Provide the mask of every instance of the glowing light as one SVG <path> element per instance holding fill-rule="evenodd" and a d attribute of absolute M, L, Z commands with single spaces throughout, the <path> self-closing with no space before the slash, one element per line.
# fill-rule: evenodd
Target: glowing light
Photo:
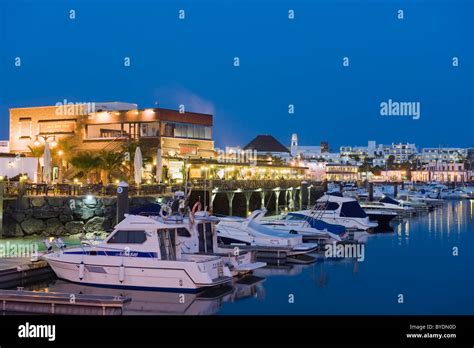
<path fill-rule="evenodd" d="M 143 116 L 150 117 L 152 116 L 156 113 L 152 110 L 154 109 L 147 109 L 145 110 L 144 110 L 143 114 L 145 115 Z"/>
<path fill-rule="evenodd" d="M 74 177 L 73 182 L 77 184 L 78 183 L 78 179 L 76 177 L 75 179 Z"/>
<path fill-rule="evenodd" d="M 86 196 L 86 200 L 88 201 L 92 201 L 94 197 L 93 195 L 89 194 Z"/>
<path fill-rule="evenodd" d="M 59 150 L 58 153 L 59 156 L 62 156 L 63 155 L 63 151 L 61 150 Z"/>

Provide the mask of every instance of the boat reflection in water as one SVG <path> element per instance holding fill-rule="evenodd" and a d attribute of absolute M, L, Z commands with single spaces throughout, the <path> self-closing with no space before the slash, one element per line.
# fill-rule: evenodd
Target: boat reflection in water
<path fill-rule="evenodd" d="M 187 293 L 156 291 L 148 291 L 121 289 L 107 289 L 92 286 L 73 283 L 58 279 L 55 279 L 50 282 L 38 284 L 30 287 L 25 287 L 25 290 L 41 291 L 46 292 L 57 292 L 75 294 L 98 295 L 119 296 L 132 298 L 124 307 L 123 315 L 209 315 L 216 314 L 220 309 L 223 303 L 227 301 L 233 302 L 247 297 L 254 296 L 265 279 L 254 276 L 248 276 L 235 281 L 233 285 L 228 285 L 207 289 L 198 293 Z"/>

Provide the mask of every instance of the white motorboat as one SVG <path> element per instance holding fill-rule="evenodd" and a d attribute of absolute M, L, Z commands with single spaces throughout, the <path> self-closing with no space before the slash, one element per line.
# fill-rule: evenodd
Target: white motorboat
<path fill-rule="evenodd" d="M 369 230 L 377 227 L 379 223 L 370 221 L 369 217 L 361 207 L 359 203 L 356 199 L 348 197 L 344 197 L 340 194 L 331 193 L 333 194 L 326 194 L 319 198 L 314 208 L 315 209 L 299 211 L 297 213 L 316 218 L 330 224 L 341 225 L 347 229 L 358 230 Z"/>
<path fill-rule="evenodd" d="M 182 253 L 187 254 L 204 254 L 222 257 L 226 265 L 231 271 L 233 276 L 240 276 L 249 273 L 258 268 L 265 267 L 266 262 L 256 262 L 256 251 L 237 249 L 237 252 L 220 249 L 217 242 L 217 234 L 215 226 L 219 219 L 214 216 L 209 215 L 208 211 L 201 211 L 201 205 L 199 201 L 195 203 L 192 210 L 184 217 L 185 209 L 180 208 L 184 206 L 184 201 L 176 197 L 167 204 L 156 204 L 139 207 L 133 212 L 136 214 L 142 214 L 150 217 L 157 221 L 164 223 L 179 223 L 183 226 L 177 226 L 177 244 L 181 249 Z"/>
<path fill-rule="evenodd" d="M 374 209 L 387 211 L 389 212 L 393 212 L 401 216 L 410 216 L 416 213 L 416 211 L 414 208 L 396 200 L 388 196 L 384 196 L 383 198 L 378 201 L 366 202 L 360 204 L 363 209 L 367 212 L 368 209 L 374 210 Z"/>
<path fill-rule="evenodd" d="M 280 231 L 301 234 L 304 241 L 315 241 L 320 244 L 324 244 L 338 242 L 346 238 L 348 234 L 345 227 L 340 225 L 335 225 L 327 223 L 314 217 L 309 216 L 294 212 L 291 212 L 284 215 L 281 215 L 275 218 L 271 217 L 262 217 L 256 221 L 264 226 Z"/>
<path fill-rule="evenodd" d="M 467 199 L 471 198 L 471 195 L 467 191 L 462 188 L 458 188 L 454 189 L 442 189 L 440 192 L 440 198 L 443 199 Z"/>
<path fill-rule="evenodd" d="M 208 254 L 218 256 L 222 258 L 231 271 L 233 276 L 240 276 L 254 271 L 259 268 L 265 267 L 267 263 L 256 261 L 256 251 L 239 249 L 233 250 L 219 248 L 217 239 L 216 224 L 219 220 L 217 217 L 211 216 L 206 211 L 198 211 L 194 213 L 191 212 L 190 217 L 184 218 L 183 222 L 186 226 L 178 228 L 178 244 L 183 254 Z"/>
<path fill-rule="evenodd" d="M 309 253 L 317 249 L 318 243 L 303 243 L 302 235 L 289 233 L 275 230 L 259 224 L 256 220 L 265 215 L 266 209 L 260 210 L 255 210 L 248 218 L 230 217 L 220 218 L 220 222 L 216 225 L 218 240 L 222 246 L 250 246 L 262 250 L 279 252 L 280 251 L 288 256 L 292 256 Z"/>
<path fill-rule="evenodd" d="M 56 274 L 58 278 L 78 283 L 108 287 L 115 287 L 135 289 L 157 289 L 171 291 L 192 292 L 219 285 L 226 284 L 232 280 L 231 272 L 221 257 L 210 255 L 191 254 L 183 253 L 181 249 L 175 246 L 178 239 L 178 229 L 185 227 L 185 223 L 177 221 L 163 222 L 144 216 L 128 215 L 124 220 L 117 224 L 113 232 L 102 242 L 97 245 L 70 248 L 43 255 L 46 260 Z"/>

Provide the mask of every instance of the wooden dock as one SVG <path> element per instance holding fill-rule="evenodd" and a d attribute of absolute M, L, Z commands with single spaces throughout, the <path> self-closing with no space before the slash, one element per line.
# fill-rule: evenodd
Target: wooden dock
<path fill-rule="evenodd" d="M 132 300 L 128 297 L 114 296 L 105 296 L 49 292 L 20 291 L 16 290 L 0 290 L 0 304 L 2 312 L 17 313 L 70 315 L 122 315 L 124 304 Z"/>
<path fill-rule="evenodd" d="M 22 284 L 30 279 L 45 276 L 53 275 L 52 269 L 48 266 L 47 262 L 42 260 L 36 262 L 32 262 L 27 259 L 20 258 L 16 259 L 15 258 L 9 259 L 6 258 L 0 261 L 0 288 L 7 288 L 17 286 Z"/>

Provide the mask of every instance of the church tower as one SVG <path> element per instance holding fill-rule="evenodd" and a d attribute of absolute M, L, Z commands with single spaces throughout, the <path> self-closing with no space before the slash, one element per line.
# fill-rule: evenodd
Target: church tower
<path fill-rule="evenodd" d="M 296 157 L 298 154 L 298 141 L 297 134 L 295 133 L 293 133 L 291 139 L 291 143 L 290 152 L 292 157 Z"/>

